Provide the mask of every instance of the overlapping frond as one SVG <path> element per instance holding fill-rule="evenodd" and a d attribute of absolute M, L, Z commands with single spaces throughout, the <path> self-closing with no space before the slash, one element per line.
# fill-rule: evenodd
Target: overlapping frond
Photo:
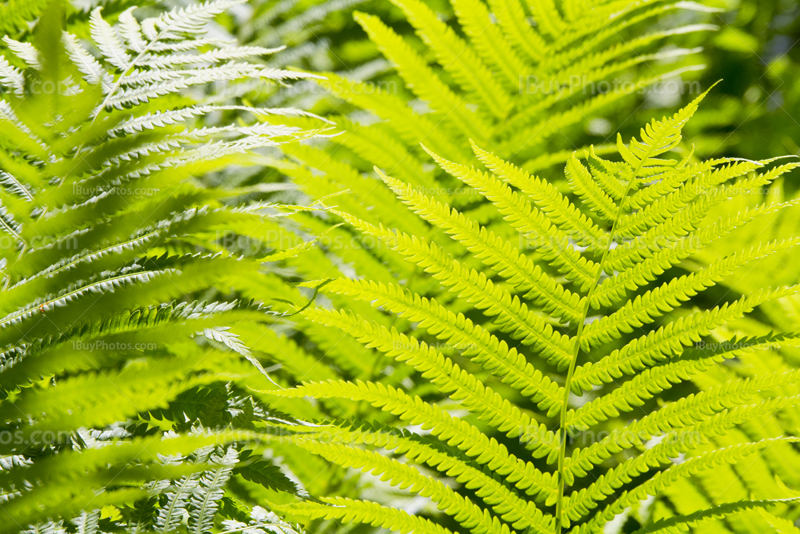
<path fill-rule="evenodd" d="M 221 239 L 228 231 L 247 236 L 274 222 L 276 217 L 258 209 L 233 209 L 221 200 L 236 194 L 230 186 L 216 190 L 203 186 L 202 177 L 233 164 L 253 165 L 260 149 L 315 133 L 257 121 L 276 114 L 303 114 L 289 110 L 260 109 L 240 103 L 206 104 L 201 93 L 189 94 L 183 89 L 217 80 L 259 77 L 276 81 L 303 75 L 270 70 L 247 60 L 268 51 L 219 45 L 208 37 L 207 23 L 236 2 L 207 3 L 140 20 L 128 9 L 112 27 L 96 9 L 92 14 L 90 43 L 62 31 L 58 2 L 36 24 L 32 43 L 5 39 L 16 66 L 3 59 L 0 110 L 0 301 L 0 409 L 3 434 L 16 437 L 0 444 L 3 465 L 3 531 L 100 532 L 104 529 L 170 532 L 183 527 L 198 534 L 210 532 L 226 520 L 255 529 L 289 524 L 266 520 L 264 510 L 249 518 L 225 493 L 235 476 L 294 494 L 297 489 L 268 461 L 251 459 L 243 475 L 242 460 L 252 454 L 241 434 L 201 438 L 204 429 L 246 428 L 269 418 L 272 409 L 243 391 L 245 382 L 265 388 L 276 384 L 263 364 L 275 362 L 257 347 L 249 348 L 235 327 L 245 320 L 254 329 L 278 335 L 269 327 L 283 307 L 266 297 L 254 301 L 244 296 L 243 278 L 260 276 L 266 262 L 280 262 L 308 251 L 309 247 L 274 247 L 275 254 L 242 253 Z M 202 126 L 194 119 L 215 113 L 225 117 L 217 125 Z M 100 508 L 115 512 L 99 520 Z"/>
<path fill-rule="evenodd" d="M 313 80 L 325 90 L 311 90 L 302 96 L 322 110 L 334 110 L 327 117 L 341 134 L 330 138 L 320 148 L 291 150 L 290 157 L 303 167 L 289 173 L 305 194 L 317 199 L 342 192 L 335 202 L 342 210 L 376 226 L 379 222 L 421 237 L 420 228 L 408 228 L 408 217 L 389 218 L 399 209 L 374 180 L 373 166 L 377 166 L 431 198 L 468 214 L 473 209 L 481 211 L 480 224 L 489 230 L 505 212 L 499 214 L 483 199 L 500 191 L 480 190 L 481 172 L 464 182 L 430 164 L 424 147 L 441 158 L 468 166 L 493 155 L 469 152 L 469 140 L 514 164 L 512 185 L 530 196 L 508 210 L 533 209 L 540 219 L 523 218 L 530 239 L 550 259 L 561 262 L 560 272 L 590 285 L 594 273 L 592 264 L 582 265 L 570 239 L 580 247 L 602 247 L 605 229 L 588 218 L 589 213 L 572 212 L 554 183 L 561 178 L 550 174 L 528 184 L 525 172 L 546 171 L 567 162 L 577 146 L 589 144 L 579 126 L 592 117 L 602 116 L 627 98 L 645 92 L 650 85 L 691 75 L 696 49 L 663 49 L 664 42 L 679 43 L 680 35 L 713 29 L 703 24 L 708 10 L 698 3 L 664 1 L 627 4 L 616 2 L 572 10 L 573 17 L 566 19 L 567 2 L 543 2 L 452 0 L 443 5 L 415 0 L 397 0 L 385 5 L 359 6 L 354 18 L 371 42 L 340 50 L 334 40 L 328 43 L 338 59 L 347 64 L 353 52 L 355 63 L 371 59 L 351 72 L 326 72 L 324 80 Z M 660 14 L 679 12 L 685 25 L 640 37 L 634 33 Z M 272 7 L 258 6 L 256 20 L 281 19 L 295 10 L 309 9 L 309 5 L 289 1 Z M 393 260 L 357 234 L 351 240 L 381 260 Z M 404 279 L 406 275 L 395 262 L 388 262 L 385 275 Z M 442 247 L 450 243 L 431 229 L 430 241 Z M 338 246 L 329 251 L 341 259 L 353 246 Z M 271 100 L 292 102 L 298 95 L 277 93 Z M 597 155 L 619 151 L 614 145 L 596 146 Z M 354 4 L 327 3 L 326 10 L 350 9 Z M 429 287 L 422 296 L 441 298 L 439 287 Z M 479 264 L 469 266 L 491 277 L 491 266 Z M 373 278 L 356 263 L 347 261 L 359 275 Z M 298 39 L 312 39 L 311 35 L 298 29 Z M 545 180 L 552 180 L 551 188 L 538 191 Z M 446 249 L 458 257 L 460 246 Z"/>

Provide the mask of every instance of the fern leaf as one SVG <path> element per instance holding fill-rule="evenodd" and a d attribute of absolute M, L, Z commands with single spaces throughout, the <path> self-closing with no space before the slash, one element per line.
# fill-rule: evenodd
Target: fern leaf
<path fill-rule="evenodd" d="M 504 38 L 491 19 L 489 11 L 480 0 L 453 0 L 452 5 L 465 33 L 471 38 L 471 44 L 482 58 L 502 78 L 506 91 L 516 89 L 519 84 L 520 73 L 525 71 L 527 66 Z M 525 34 L 529 36 L 532 32 Z"/>
<path fill-rule="evenodd" d="M 686 301 L 699 292 L 711 287 L 750 262 L 770 256 L 782 250 L 795 247 L 800 242 L 796 238 L 762 244 L 721 259 L 694 273 L 673 279 L 657 288 L 636 297 L 633 301 L 629 301 L 617 311 L 587 326 L 584 339 L 586 348 L 615 338 L 622 332 L 630 333 L 634 329 L 652 322 L 656 317 L 677 307 L 681 301 Z"/>
<path fill-rule="evenodd" d="M 90 20 L 91 26 L 91 34 L 92 38 L 107 60 L 114 66 L 124 72 L 128 70 L 132 65 L 133 59 L 127 52 L 114 28 L 106 21 L 102 18 L 102 7 L 99 7 L 92 11 Z"/>
<path fill-rule="evenodd" d="M 478 94 L 484 107 L 496 117 L 502 119 L 507 115 L 511 107 L 511 102 L 503 88 L 496 82 L 488 69 L 467 44 L 455 34 L 452 28 L 438 19 L 433 11 L 423 3 L 416 0 L 395 0 L 395 4 L 402 9 L 423 40 L 436 53 L 439 63 L 445 66 L 445 70 L 449 71 L 465 92 Z"/>
<path fill-rule="evenodd" d="M 476 114 L 469 111 L 461 99 L 452 90 L 439 80 L 421 57 L 393 31 L 377 18 L 369 15 L 358 13 L 356 19 L 362 27 L 388 58 L 396 64 L 401 75 L 419 97 L 432 102 L 454 130 L 468 133 L 471 138 L 481 141 L 486 141 L 486 132 L 490 131 L 490 126 Z"/>
<path fill-rule="evenodd" d="M 444 512 L 454 517 L 463 527 L 482 534 L 507 534 L 511 531 L 495 517 L 463 496 L 459 495 L 439 480 L 424 475 L 415 468 L 373 452 L 334 443 L 324 443 L 307 440 L 298 440 L 299 445 L 321 456 L 331 462 L 373 473 L 392 485 L 407 488 L 413 492 L 429 498 Z M 534 531 L 543 534 L 549 532 L 548 528 L 535 528 L 541 525 L 543 518 L 540 511 L 537 524 L 530 524 Z"/>
<path fill-rule="evenodd" d="M 8 62 L 4 57 L 0 57 L 0 84 L 18 95 L 22 95 L 24 91 L 24 78 L 21 71 L 10 64 Z"/>
<path fill-rule="evenodd" d="M 490 0 L 489 4 L 492 10 L 493 15 L 497 17 L 504 34 L 509 41 L 522 53 L 529 62 L 537 62 L 543 58 L 542 51 L 545 47 L 545 41 L 538 33 L 525 22 L 525 13 L 519 0 Z"/>
<path fill-rule="evenodd" d="M 77 66 L 88 83 L 94 85 L 101 85 L 108 90 L 112 85 L 110 77 L 99 62 L 79 45 L 75 36 L 65 32 L 63 38 L 67 52 L 72 60 Z"/>
<path fill-rule="evenodd" d="M 435 155 L 434 159 L 447 171 L 482 193 L 489 200 L 495 203 L 501 213 L 513 228 L 525 234 L 525 238 L 539 248 L 544 258 L 580 284 L 583 289 L 592 281 L 596 264 L 586 259 L 574 248 L 569 243 L 569 238 L 549 221 L 540 211 L 536 209 L 526 200 L 520 197 L 507 186 L 489 175 L 447 161 Z"/>
<path fill-rule="evenodd" d="M 618 513 L 627 506 L 643 499 L 650 493 L 669 484 L 682 477 L 700 472 L 721 465 L 734 463 L 754 453 L 782 440 L 778 439 L 775 440 L 765 440 L 760 442 L 742 444 L 719 450 L 696 457 L 674 466 L 658 474 L 632 491 L 624 494 L 612 504 L 607 506 L 593 517 L 590 521 L 578 527 L 577 531 L 582 534 L 593 531 L 598 525 L 608 520 L 614 513 Z M 793 441 L 793 438 L 783 438 L 783 441 Z"/>
<path fill-rule="evenodd" d="M 377 407 L 395 414 L 410 424 L 421 424 L 449 445 L 456 447 L 479 462 L 491 465 L 519 487 L 533 494 L 537 494 L 550 488 L 554 490 L 552 476 L 541 472 L 532 465 L 521 460 L 510 454 L 506 447 L 465 421 L 454 417 L 435 405 L 425 403 L 419 397 L 413 398 L 398 389 L 378 383 L 353 383 L 329 381 L 318 383 L 307 383 L 297 388 L 270 392 L 274 395 L 290 397 L 312 396 L 316 398 L 340 397 L 355 400 L 365 400 Z M 527 429 L 527 437 L 537 438 L 537 433 L 545 437 L 548 431 L 544 425 L 540 425 L 534 429 Z M 544 449 L 535 453 L 538 458 L 550 455 L 555 445 L 542 443 Z"/>
<path fill-rule="evenodd" d="M 520 291 L 527 291 L 524 297 L 543 306 L 545 312 L 572 322 L 578 320 L 574 310 L 579 309 L 580 297 L 576 294 L 572 293 L 545 273 L 528 258 L 519 254 L 513 246 L 458 212 L 427 197 L 416 192 L 399 181 L 389 177 L 376 169 L 379 175 L 395 194 L 415 212 L 433 225 L 441 228 L 460 242 L 488 266 L 496 270 Z"/>
<path fill-rule="evenodd" d="M 763 290 L 707 311 L 694 312 L 631 342 L 595 363 L 589 362 L 577 368 L 573 382 L 576 388 L 589 389 L 589 384 L 601 384 L 625 374 L 629 374 L 670 357 L 670 355 L 682 352 L 684 346 L 700 340 L 701 336 L 706 335 L 713 329 L 739 318 L 759 305 L 774 299 L 794 294 L 799 290 L 796 286 L 769 290 Z"/>
<path fill-rule="evenodd" d="M 552 37 L 560 35 L 563 31 L 564 23 L 556 8 L 555 3 L 551 0 L 527 0 L 528 5 L 533 16 L 544 33 Z"/>
<path fill-rule="evenodd" d="M 539 317 L 533 314 L 516 296 L 512 297 L 508 292 L 495 285 L 483 275 L 473 270 L 468 270 L 434 244 L 427 244 L 409 236 L 378 228 L 341 213 L 340 216 L 360 230 L 384 241 L 404 255 L 414 259 L 418 258 L 423 261 L 423 268 L 430 272 L 446 286 L 468 301 L 474 301 L 476 306 L 490 316 L 497 316 L 498 323 L 504 330 L 512 332 L 515 337 L 522 340 L 524 344 L 538 346 L 547 360 L 556 365 L 566 366 L 569 357 L 567 349 L 569 339 L 554 330 Z"/>
<path fill-rule="evenodd" d="M 670 534 L 677 534 L 689 531 L 691 528 L 718 518 L 726 517 L 750 510 L 761 510 L 777 504 L 792 503 L 795 499 L 775 499 L 773 500 L 751 501 L 741 501 L 733 503 L 726 503 L 700 512 L 659 521 L 644 529 L 639 530 L 634 534 L 643 534 L 647 532 Z M 783 530 L 788 533 L 792 530 Z M 780 521 L 779 517 L 774 520 Z"/>
<path fill-rule="evenodd" d="M 534 204 L 565 232 L 569 234 L 579 245 L 596 248 L 605 241 L 605 232 L 586 216 L 579 211 L 574 205 L 551 184 L 544 179 L 533 176 L 509 163 L 505 162 L 493 154 L 483 150 L 473 143 L 472 147 L 477 157 L 485 165 L 497 176 L 503 179 L 530 197 Z"/>
<path fill-rule="evenodd" d="M 454 400 L 461 401 L 468 410 L 478 413 L 478 417 L 511 437 L 518 437 L 522 430 L 532 425 L 531 418 L 503 400 L 501 396 L 480 382 L 425 343 L 420 343 L 399 333 L 395 329 L 390 330 L 352 314 L 332 312 L 310 309 L 302 313 L 312 320 L 328 326 L 334 326 L 352 335 L 368 347 L 375 348 L 400 361 L 407 362 Z M 529 447 L 537 448 L 539 444 L 532 440 Z"/>
<path fill-rule="evenodd" d="M 342 497 L 323 498 L 321 504 L 308 501 L 287 506 L 286 510 L 293 514 L 314 518 L 339 519 L 381 527 L 402 534 L 420 533 L 425 534 L 453 534 L 450 530 L 428 519 L 410 514 L 404 510 L 382 506 L 374 502 L 358 500 Z"/>
<path fill-rule="evenodd" d="M 367 301 L 407 317 L 443 340 L 462 350 L 464 356 L 468 356 L 488 370 L 499 376 L 502 380 L 532 399 L 550 415 L 560 407 L 561 397 L 558 386 L 527 362 L 521 354 L 461 314 L 455 314 L 432 299 L 426 299 L 395 286 L 341 278 L 325 284 L 324 290 Z"/>
<path fill-rule="evenodd" d="M 224 494 L 224 485 L 230 477 L 233 471 L 233 466 L 238 462 L 238 453 L 235 448 L 229 447 L 222 456 L 211 456 L 211 462 L 223 466 L 218 469 L 205 472 L 198 481 L 199 492 L 194 492 L 190 498 L 188 523 L 190 531 L 196 534 L 201 534 L 211 531 L 214 524 L 214 518 L 219 506 L 219 502 Z"/>

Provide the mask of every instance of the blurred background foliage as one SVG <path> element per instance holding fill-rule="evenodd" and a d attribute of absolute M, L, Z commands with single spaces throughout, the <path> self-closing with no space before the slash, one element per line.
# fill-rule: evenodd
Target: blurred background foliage
<path fill-rule="evenodd" d="M 800 39 L 800 3 L 790 0 L 744 0 L 731 2 L 728 9 L 714 17 L 714 21 L 721 29 L 703 44 L 708 67 L 701 78 L 704 85 L 722 80 L 711 96 L 708 106 L 698 114 L 689 132 L 703 133 L 702 140 L 695 141 L 704 156 L 771 157 L 787 154 L 800 154 L 800 122 L 800 48 L 796 47 Z"/>
<path fill-rule="evenodd" d="M 702 89 L 722 80 L 688 129 L 688 134 L 704 133 L 693 140 L 703 157 L 735 156 L 754 159 L 800 152 L 800 80 L 798 63 L 800 59 L 800 2 L 793 0 L 721 0 L 703 3 L 720 10 L 704 17 L 703 21 L 720 27 L 713 35 L 700 34 L 687 40 L 686 46 L 702 46 L 705 68 L 699 75 L 684 74 L 684 80 L 698 80 Z M 251 2 L 252 14 L 243 15 L 234 31 L 242 41 L 272 46 L 282 44 L 292 47 L 293 51 L 278 58 L 282 63 L 312 71 L 342 72 L 361 80 L 398 81 L 390 66 L 354 19 L 353 12 L 360 11 L 378 16 L 398 33 L 414 42 L 412 29 L 398 8 L 388 2 L 378 0 L 278 1 Z M 292 99 L 302 108 L 314 101 L 317 111 L 342 112 L 335 101 L 325 100 L 323 91 L 315 89 L 312 81 L 278 97 Z M 672 108 L 689 97 L 666 90 L 641 96 L 638 103 L 650 110 Z M 633 117 L 621 124 L 617 117 L 613 124 L 590 120 L 582 125 L 593 142 L 604 141 L 597 133 L 605 134 L 639 124 Z M 452 8 L 446 0 L 428 0 L 427 4 L 446 21 L 454 19 Z M 653 26 L 672 27 L 676 23 L 667 17 L 653 21 Z M 685 13 L 672 16 L 679 19 L 688 17 Z"/>
<path fill-rule="evenodd" d="M 712 35 L 701 34 L 689 40 L 687 46 L 702 46 L 705 69 L 698 75 L 684 75 L 685 80 L 699 80 L 703 89 L 721 80 L 688 129 L 688 135 L 703 132 L 693 140 L 704 157 L 734 156 L 754 159 L 791 153 L 800 155 L 800 65 L 800 3 L 795 0 L 722 0 L 710 4 L 721 11 L 706 16 L 706 22 L 719 26 L 719 30 Z M 293 53 L 280 58 L 283 62 L 296 61 L 295 66 L 313 71 L 347 72 L 359 79 L 397 81 L 390 67 L 352 16 L 355 10 L 377 15 L 400 34 L 409 37 L 412 31 L 399 9 L 388 2 L 377 0 L 291 1 L 253 2 L 253 14 L 237 33 L 242 40 L 271 45 L 281 43 L 295 48 Z M 688 100 L 687 95 L 664 92 L 640 98 L 640 103 L 649 109 L 671 108 Z M 320 91 L 313 91 L 313 81 L 304 86 L 308 92 L 301 96 L 291 95 L 298 103 L 307 104 L 315 93 L 319 99 L 317 111 L 336 110 L 336 103 L 325 102 Z M 587 134 L 599 132 L 610 133 L 626 126 L 616 121 L 613 126 L 602 121 L 588 121 L 583 125 Z M 426 3 L 446 21 L 455 16 L 446 0 L 431 0 Z M 276 30 L 260 37 L 259 30 L 271 24 Z M 675 23 L 669 20 L 660 19 L 653 24 L 667 27 Z M 632 117 L 628 125 L 639 124 Z"/>
<path fill-rule="evenodd" d="M 800 58 L 800 2 L 793 0 L 716 0 L 702 3 L 719 11 L 703 15 L 703 21 L 720 27 L 712 36 L 702 33 L 688 39 L 685 46 L 702 46 L 704 70 L 698 74 L 683 74 L 685 80 L 698 80 L 703 88 L 722 80 L 688 129 L 688 134 L 703 132 L 702 138 L 692 139 L 703 156 L 731 156 L 753 158 L 789 153 L 800 154 L 800 78 L 798 74 Z M 352 16 L 357 11 L 377 15 L 394 30 L 422 48 L 399 8 L 384 0 L 255 0 L 245 5 L 237 6 L 220 19 L 221 27 L 244 43 L 266 46 L 287 46 L 290 50 L 269 60 L 273 66 L 287 66 L 310 71 L 329 71 L 346 74 L 354 79 L 396 82 L 404 89 L 391 67 Z M 94 6 L 103 5 L 105 18 L 110 21 L 133 5 L 139 6 L 141 12 L 191 4 L 188 0 L 158 2 L 151 0 L 74 0 L 67 14 L 67 26 L 78 36 L 88 35 L 87 12 Z M 29 23 L 47 3 L 43 0 L 11 0 L 0 7 L 0 32 L 20 40 L 29 32 Z M 328 94 L 311 81 L 263 96 L 274 101 L 291 101 L 301 108 L 315 107 L 317 112 L 342 113 L 340 103 L 324 97 Z M 687 96 L 664 91 L 641 96 L 639 103 L 649 110 L 671 108 L 688 100 Z M 607 135 L 637 121 L 619 121 L 617 116 L 613 125 L 591 120 L 582 125 L 588 134 L 602 132 Z M 426 4 L 448 22 L 454 18 L 452 8 L 446 0 L 427 0 Z M 652 26 L 675 27 L 675 21 L 661 16 Z M 696 14 L 672 14 L 677 19 L 697 18 Z"/>

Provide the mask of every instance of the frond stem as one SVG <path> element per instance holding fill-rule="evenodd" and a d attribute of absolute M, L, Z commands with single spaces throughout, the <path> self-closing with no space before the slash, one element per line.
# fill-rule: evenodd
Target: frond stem
<path fill-rule="evenodd" d="M 605 263 L 615 237 L 615 231 L 624 210 L 625 201 L 638 174 L 646 159 L 644 157 L 641 162 L 631 175 L 618 207 L 616 216 L 608 235 L 607 244 L 597 268 L 597 272 L 591 287 L 588 292 L 574 341 L 574 346 L 567 375 L 564 386 L 564 395 L 560 413 L 559 432 L 558 477 L 558 492 L 556 504 L 556 534 L 561 534 L 563 526 L 563 504 L 565 489 L 565 466 L 567 435 L 567 416 L 571 382 L 574 374 L 581 345 L 581 338 L 589 311 L 593 295 L 599 284 L 604 268 Z"/>
<path fill-rule="evenodd" d="M 99 108 L 98 112 L 93 119 L 90 125 L 93 125 L 96 120 L 105 108 L 110 99 L 120 88 L 124 80 L 145 54 L 149 52 L 153 45 L 160 41 L 164 34 L 169 31 L 169 27 L 166 27 L 159 32 L 147 45 L 131 62 L 125 71 L 124 70 L 115 83 L 109 91 Z"/>
<path fill-rule="evenodd" d="M 131 71 L 142 57 L 149 52 L 153 45 L 157 43 L 168 30 L 168 28 L 164 28 L 158 33 L 154 39 L 150 41 L 147 45 L 131 62 L 126 69 L 121 74 L 115 83 L 111 88 L 98 109 L 90 124 L 92 126 L 103 111 L 110 99 L 120 88 L 125 78 Z M 76 155 L 80 153 L 84 146 L 82 143 L 75 152 Z"/>

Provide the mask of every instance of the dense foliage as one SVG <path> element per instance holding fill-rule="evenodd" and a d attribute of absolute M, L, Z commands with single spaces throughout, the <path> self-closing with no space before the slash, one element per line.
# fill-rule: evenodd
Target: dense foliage
<path fill-rule="evenodd" d="M 0 6 L 0 275 L 0 473 L 2 532 L 375 532 L 450 534 L 650 532 L 746 533 L 798 532 L 800 355 L 800 273 L 795 273 L 800 224 L 792 160 L 774 157 L 793 151 L 793 53 L 789 42 L 797 9 L 785 2 L 506 0 L 223 0 L 208 2 L 12 0 Z"/>
<path fill-rule="evenodd" d="M 12 532 L 55 515 L 97 523 L 96 514 L 85 514 L 110 504 L 119 505 L 120 522 L 172 530 L 188 507 L 190 527 L 203 532 L 213 523 L 225 482 L 234 470 L 290 489 L 295 486 L 265 461 L 236 466 L 253 452 L 235 443 L 235 435 L 223 440 L 183 435 L 166 440 L 152 430 L 185 432 L 205 427 L 252 427 L 252 420 L 267 417 L 271 410 L 247 393 L 247 388 L 271 380 L 259 362 L 241 341 L 234 326 L 247 322 L 256 329 L 269 320 L 262 305 L 245 294 L 259 292 L 247 283 L 268 257 L 246 258 L 224 248 L 229 233 L 246 235 L 271 222 L 261 206 L 227 207 L 223 201 L 237 191 L 204 187 L 193 178 L 231 166 L 252 164 L 247 152 L 313 134 L 263 122 L 240 126 L 229 120 L 195 125 L 191 119 L 216 113 L 243 113 L 260 118 L 292 111 L 260 109 L 234 104 L 206 104 L 175 94 L 180 89 L 213 81 L 259 77 L 267 81 L 295 78 L 300 75 L 233 60 L 272 52 L 263 48 L 217 47 L 205 34 L 205 24 L 231 4 L 218 2 L 137 21 L 128 10 L 120 19 L 124 43 L 96 9 L 91 16 L 91 41 L 103 55 L 95 59 L 72 33 L 61 33 L 58 4 L 40 21 L 31 44 L 6 39 L 23 69 L 4 61 L 2 83 L 8 90 L 0 108 L 2 128 L 3 322 L 3 487 L 6 501 L 2 531 Z M 165 457 L 200 448 L 188 462 Z M 204 468 L 220 465 L 207 475 Z"/>

